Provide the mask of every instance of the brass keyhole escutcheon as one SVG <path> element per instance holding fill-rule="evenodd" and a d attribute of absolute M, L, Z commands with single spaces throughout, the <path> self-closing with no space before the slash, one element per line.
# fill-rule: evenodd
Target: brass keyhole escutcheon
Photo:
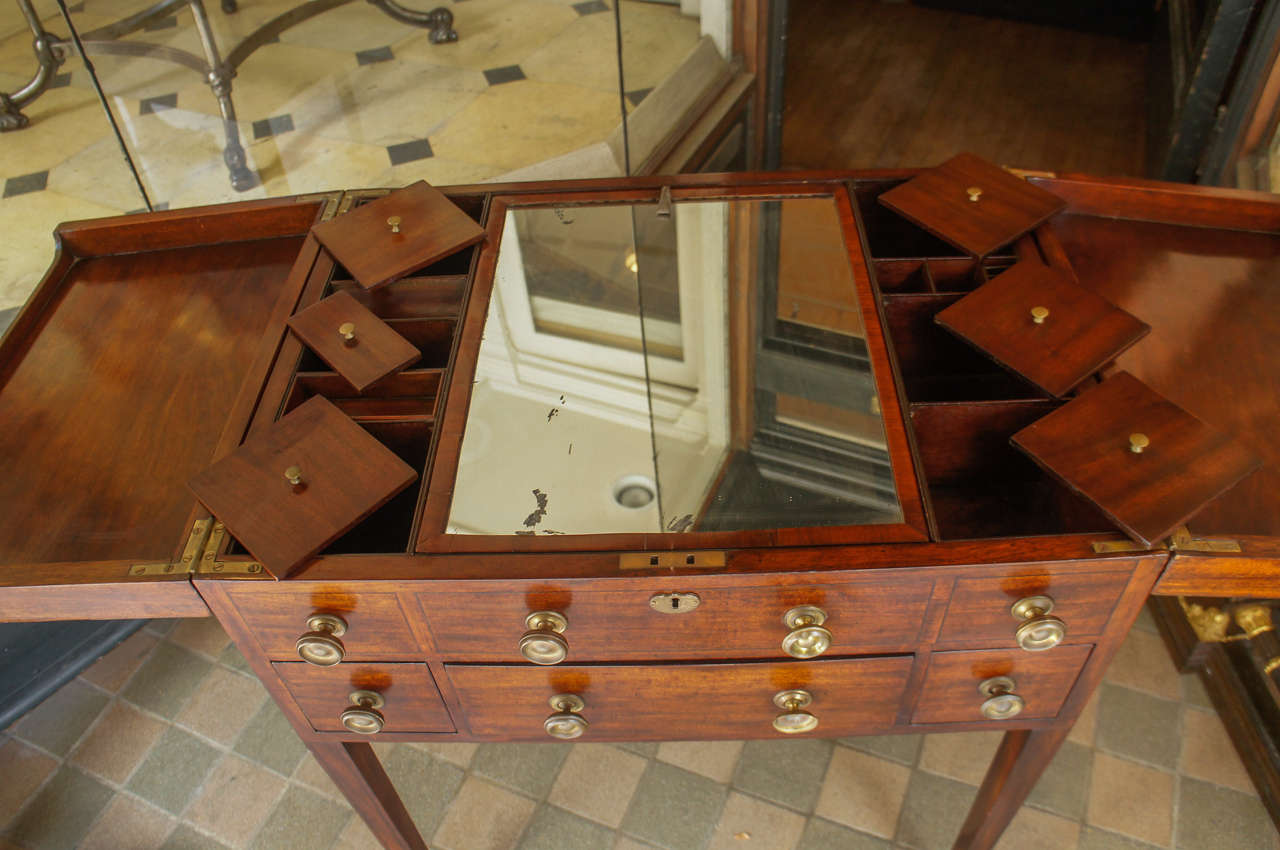
<path fill-rule="evenodd" d="M 350 343 L 354 341 L 356 337 L 356 327 L 354 323 L 350 322 L 345 322 L 339 326 L 338 331 L 339 334 L 345 342 Z"/>
<path fill-rule="evenodd" d="M 1024 700 L 1014 692 L 1016 685 L 1013 679 L 1007 676 L 1000 676 L 987 679 L 978 685 L 979 693 L 986 698 L 980 707 L 983 716 L 991 720 L 1003 720 L 1012 718 L 1020 714 L 1025 706 Z"/>
<path fill-rule="evenodd" d="M 527 660 L 540 665 L 553 665 L 561 662 L 567 657 L 568 641 L 562 634 L 567 628 L 568 622 L 564 615 L 551 611 L 536 611 L 526 617 L 525 623 L 528 630 L 521 637 L 518 646 L 520 652 Z"/>
<path fill-rule="evenodd" d="M 298 656 L 304 661 L 312 665 L 325 667 L 335 665 L 341 662 L 345 655 L 345 646 L 339 638 L 346 633 L 348 625 L 341 617 L 331 614 L 314 614 L 307 619 L 306 624 L 307 631 L 298 638 L 295 646 Z"/>
<path fill-rule="evenodd" d="M 385 716 L 378 710 L 384 707 L 385 701 L 381 694 L 368 690 L 356 690 L 349 695 L 349 699 L 353 706 L 343 711 L 340 717 L 342 725 L 348 730 L 355 733 L 369 735 L 375 734 L 385 727 Z"/>
<path fill-rule="evenodd" d="M 817 717 L 804 709 L 813 703 L 813 695 L 805 690 L 794 689 L 777 692 L 773 698 L 773 704 L 784 711 L 775 717 L 772 725 L 776 731 L 786 734 L 798 734 L 812 731 L 818 727 L 819 722 Z"/>
<path fill-rule="evenodd" d="M 830 646 L 833 641 L 832 633 L 822 626 L 827 619 L 826 611 L 816 606 L 806 605 L 790 609 L 783 616 L 783 624 L 791 631 L 782 639 L 782 649 L 790 656 L 800 659 L 814 658 L 824 653 Z"/>
<path fill-rule="evenodd" d="M 1054 608 L 1053 598 L 1046 596 L 1033 596 L 1020 599 L 1010 609 L 1012 616 L 1021 622 L 1015 631 L 1015 638 L 1021 649 L 1032 652 L 1048 650 L 1060 644 L 1066 635 L 1066 627 L 1063 620 L 1050 615 Z"/>
<path fill-rule="evenodd" d="M 965 189 L 969 202 L 978 202 L 984 191 L 980 187 L 972 186 Z"/>
<path fill-rule="evenodd" d="M 298 465 L 291 465 L 283 472 L 286 479 L 291 485 L 296 487 L 302 483 L 301 470 Z"/>
<path fill-rule="evenodd" d="M 1131 453 L 1140 454 L 1151 444 L 1148 436 L 1142 433 L 1134 433 L 1129 435 L 1129 445 Z"/>
<path fill-rule="evenodd" d="M 386 221 L 390 228 L 392 234 L 398 234 L 401 232 L 400 227 L 402 220 L 400 216 L 389 216 Z"/>
<path fill-rule="evenodd" d="M 657 612 L 667 614 L 675 614 L 688 613 L 696 609 L 702 601 L 696 593 L 671 592 L 673 593 L 658 593 L 650 597 L 649 606 Z"/>
<path fill-rule="evenodd" d="M 1038 325 L 1044 323 L 1050 313 L 1048 308 L 1041 306 L 1036 306 L 1031 308 L 1030 313 L 1033 323 Z"/>
<path fill-rule="evenodd" d="M 552 696 L 548 702 L 554 713 L 544 721 L 544 730 L 552 737 L 564 740 L 580 737 L 589 727 L 589 722 L 580 714 L 585 708 L 585 701 L 576 694 L 565 693 Z"/>

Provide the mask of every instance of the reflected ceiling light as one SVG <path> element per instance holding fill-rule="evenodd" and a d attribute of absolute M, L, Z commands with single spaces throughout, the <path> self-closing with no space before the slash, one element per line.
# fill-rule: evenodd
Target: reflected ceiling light
<path fill-rule="evenodd" d="M 653 502 L 656 492 L 656 487 L 652 479 L 643 475 L 626 475 L 616 481 L 612 489 L 614 501 L 622 507 L 632 509 L 643 509 Z"/>
<path fill-rule="evenodd" d="M 624 264 L 628 270 L 634 273 L 638 273 L 638 262 L 636 252 L 632 250 L 625 255 Z"/>

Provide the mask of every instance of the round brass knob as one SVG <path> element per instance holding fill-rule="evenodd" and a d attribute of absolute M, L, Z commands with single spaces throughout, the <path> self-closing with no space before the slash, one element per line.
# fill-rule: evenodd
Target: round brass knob
<path fill-rule="evenodd" d="M 966 193 L 970 202 L 978 202 L 983 192 L 983 191 L 980 187 L 972 186 L 966 189 Z"/>
<path fill-rule="evenodd" d="M 1015 638 L 1019 646 L 1026 651 L 1042 651 L 1050 649 L 1060 644 L 1066 636 L 1066 625 L 1061 619 L 1049 615 L 1054 607 L 1054 601 L 1049 596 L 1033 596 L 1018 600 L 1010 609 L 1013 617 L 1021 622 L 1015 631 Z"/>
<path fill-rule="evenodd" d="M 302 483 L 300 466 L 292 465 L 287 467 L 284 473 L 285 478 L 291 485 L 296 486 Z"/>
<path fill-rule="evenodd" d="M 1041 306 L 1036 306 L 1031 308 L 1030 312 L 1033 323 L 1038 324 L 1043 324 L 1050 313 L 1048 308 Z"/>
<path fill-rule="evenodd" d="M 795 689 L 781 691 L 774 695 L 773 703 L 784 712 L 775 717 L 772 724 L 775 730 L 787 734 L 795 734 L 809 732 L 817 728 L 819 722 L 817 717 L 804 709 L 813 702 L 813 694 L 804 690 Z"/>
<path fill-rule="evenodd" d="M 1142 433 L 1134 433 L 1129 435 L 1129 442 L 1130 450 L 1134 453 L 1140 454 L 1151 444 L 1148 436 Z"/>
<path fill-rule="evenodd" d="M 566 658 L 568 650 L 568 641 L 562 634 L 568 626 L 567 619 L 560 613 L 549 611 L 538 611 L 528 615 L 525 622 L 528 630 L 521 637 L 519 643 L 519 651 L 527 660 L 540 665 L 552 665 L 560 663 Z"/>
<path fill-rule="evenodd" d="M 351 322 L 345 322 L 338 327 L 338 332 L 344 341 L 351 342 L 355 340 L 355 324 Z"/>
<path fill-rule="evenodd" d="M 827 618 L 826 611 L 816 606 L 798 606 L 787 611 L 783 616 L 783 623 L 791 631 L 782 639 L 782 648 L 787 654 L 799 659 L 806 659 L 819 656 L 829 648 L 833 640 L 833 635 L 828 629 L 821 627 Z"/>
<path fill-rule="evenodd" d="M 341 715 L 342 725 L 349 731 L 360 734 L 371 735 L 381 731 L 385 724 L 385 718 L 379 710 L 386 704 L 380 693 L 367 690 L 357 690 L 348 696 L 353 706 L 343 711 Z"/>
<path fill-rule="evenodd" d="M 307 631 L 299 637 L 296 643 L 296 652 L 303 661 L 318 666 L 333 666 L 342 661 L 346 652 L 340 637 L 347 631 L 347 623 L 340 617 L 330 614 L 314 614 L 306 620 Z"/>
<path fill-rule="evenodd" d="M 1024 700 L 1013 692 L 1016 686 L 1014 680 L 1006 676 L 999 676 L 984 680 L 979 685 L 978 690 L 985 699 L 981 706 L 983 716 L 991 720 L 1003 720 L 1018 716 L 1025 706 Z"/>
<path fill-rule="evenodd" d="M 400 216 L 389 216 L 386 221 L 390 228 L 392 233 L 400 233 L 400 227 L 402 220 Z"/>
<path fill-rule="evenodd" d="M 551 737 L 568 740 L 580 737 L 590 725 L 580 712 L 585 708 L 585 702 L 580 696 L 573 694 L 558 694 L 547 700 L 554 712 L 544 722 L 544 729 Z"/>

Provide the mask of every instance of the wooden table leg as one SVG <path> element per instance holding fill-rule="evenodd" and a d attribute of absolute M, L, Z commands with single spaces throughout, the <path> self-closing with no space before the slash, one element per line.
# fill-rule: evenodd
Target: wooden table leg
<path fill-rule="evenodd" d="M 1065 724 L 1061 727 L 1038 730 L 1017 730 L 1006 732 L 987 772 L 952 850 L 989 850 L 1000 837 L 1069 733 L 1072 725 Z"/>
<path fill-rule="evenodd" d="M 356 811 L 365 821 L 374 835 L 389 850 L 429 850 L 417 829 L 393 785 L 369 744 L 361 742 L 337 742 L 331 743 L 311 742 L 306 745 Z"/>

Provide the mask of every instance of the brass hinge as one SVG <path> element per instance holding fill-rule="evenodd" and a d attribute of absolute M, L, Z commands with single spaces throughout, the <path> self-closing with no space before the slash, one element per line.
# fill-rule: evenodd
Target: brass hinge
<path fill-rule="evenodd" d="M 263 575 L 265 572 L 262 563 L 250 561 L 217 561 L 217 553 L 226 535 L 226 530 L 223 523 L 215 521 L 210 535 L 204 549 L 195 572 L 200 575 L 235 576 L 250 575 Z"/>
<path fill-rule="evenodd" d="M 1193 536 L 1186 526 L 1178 528 L 1170 538 L 1162 544 L 1151 547 L 1129 540 L 1109 541 L 1096 541 L 1092 543 L 1093 550 L 1099 554 L 1150 551 L 1161 548 L 1165 548 L 1171 551 L 1194 552 L 1242 552 L 1241 546 L 1238 541 L 1226 538 L 1209 538 Z"/>
<path fill-rule="evenodd" d="M 209 537 L 213 521 L 209 519 L 199 519 L 194 522 L 181 556 L 177 562 L 132 564 L 128 571 L 128 575 L 138 577 L 193 573 L 196 569 L 201 551 Z"/>

